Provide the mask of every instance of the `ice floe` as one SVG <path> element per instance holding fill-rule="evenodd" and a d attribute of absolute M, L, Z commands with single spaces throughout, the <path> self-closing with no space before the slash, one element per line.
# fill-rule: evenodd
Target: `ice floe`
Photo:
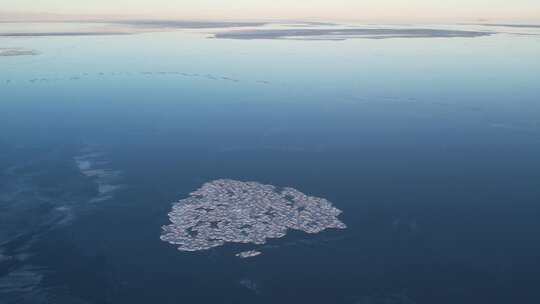
<path fill-rule="evenodd" d="M 181 200 L 174 205 L 169 217 L 171 224 L 163 227 L 162 240 L 177 246 L 180 251 L 198 251 L 220 246 L 226 243 L 265 244 L 267 239 L 284 237 L 288 230 L 298 230 L 313 234 L 329 229 L 345 229 L 346 225 L 337 218 L 341 211 L 333 206 L 327 199 L 309 196 L 293 188 L 287 188 L 279 189 L 271 185 L 267 185 L 255 182 L 245 182 L 226 179 L 220 179 L 205 184 L 199 189 L 192 193 L 190 197 Z M 253 256 L 261 253 L 256 250 L 239 255 Z"/>

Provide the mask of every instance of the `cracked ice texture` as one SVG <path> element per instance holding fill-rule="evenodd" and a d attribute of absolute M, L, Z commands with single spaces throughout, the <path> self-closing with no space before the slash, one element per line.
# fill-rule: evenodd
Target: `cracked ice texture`
<path fill-rule="evenodd" d="M 307 195 L 293 188 L 287 188 L 279 189 L 271 185 L 266 185 L 255 182 L 244 182 L 232 180 L 222 179 L 206 183 L 199 189 L 191 193 L 190 197 L 181 200 L 174 204 L 169 216 L 171 224 L 163 227 L 162 240 L 175 245 L 182 251 L 195 251 L 204 250 L 230 243 L 243 243 L 264 244 L 268 238 L 279 238 L 286 235 L 287 229 L 299 230 L 314 234 L 330 228 L 339 229 L 345 229 L 346 225 L 337 218 L 341 211 L 333 206 L 328 200 Z"/>

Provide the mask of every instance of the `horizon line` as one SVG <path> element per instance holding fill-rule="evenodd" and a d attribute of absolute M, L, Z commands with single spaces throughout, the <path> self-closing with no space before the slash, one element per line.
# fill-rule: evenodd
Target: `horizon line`
<path fill-rule="evenodd" d="M 142 20 L 174 20 L 197 21 L 233 21 L 286 22 L 330 22 L 334 23 L 341 22 L 368 23 L 400 23 L 398 24 L 409 23 L 452 24 L 462 24 L 467 23 L 474 24 L 489 23 L 508 22 L 517 24 L 520 23 L 532 23 L 528 20 L 517 20 L 514 18 L 451 18 L 423 17 L 419 18 L 378 17 L 368 18 L 363 17 L 355 18 L 329 18 L 314 16 L 309 16 L 293 18 L 266 17 L 250 18 L 235 18 L 225 17 L 221 18 L 211 17 L 191 17 L 175 15 L 141 14 L 137 13 L 117 14 L 107 14 L 91 13 L 87 14 L 71 13 L 61 13 L 25 11 L 4 11 L 0 10 L 0 23 L 17 22 L 82 22 L 89 21 L 94 22 L 121 21 L 137 19 Z M 533 24 L 540 24 L 540 20 L 534 20 Z"/>

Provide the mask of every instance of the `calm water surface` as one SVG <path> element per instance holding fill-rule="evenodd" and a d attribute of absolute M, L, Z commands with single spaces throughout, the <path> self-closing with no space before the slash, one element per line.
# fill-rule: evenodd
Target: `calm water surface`
<path fill-rule="evenodd" d="M 322 41 L 238 40 L 206 39 L 206 34 L 190 31 L 118 36 L 80 37 L 2 38 L 0 47 L 23 47 L 39 51 L 39 56 L 0 57 L 0 303 L 373 303 L 539 303 L 537 288 L 540 250 L 540 99 L 539 72 L 540 36 L 502 34 L 479 38 Z M 172 204 L 211 179 L 228 178 L 294 187 L 305 193 L 327 198 L 342 211 L 347 230 L 308 235 L 297 232 L 263 246 L 264 255 L 246 261 L 233 256 L 242 246 L 225 246 L 207 252 L 183 253 L 158 238 Z"/>

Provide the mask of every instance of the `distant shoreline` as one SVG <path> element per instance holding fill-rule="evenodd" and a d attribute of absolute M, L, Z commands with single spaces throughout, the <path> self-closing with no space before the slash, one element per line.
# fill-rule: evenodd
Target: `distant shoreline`
<path fill-rule="evenodd" d="M 7 33 L 0 33 L 0 37 L 40 37 L 63 36 L 98 36 L 119 35 L 130 35 L 135 33 L 123 32 L 26 32 L 28 33 L 22 32 L 9 32 Z"/>
<path fill-rule="evenodd" d="M 0 57 L 5 56 L 5 57 L 12 56 L 28 56 L 35 55 L 39 54 L 36 51 L 27 49 L 19 48 L 0 48 Z"/>
<path fill-rule="evenodd" d="M 214 38 L 223 39 L 239 39 L 243 40 L 266 39 L 285 39 L 308 40 L 342 40 L 363 38 L 364 39 L 379 39 L 402 38 L 473 38 L 493 35 L 495 32 L 470 31 L 460 30 L 419 29 L 400 29 L 388 28 L 384 29 L 376 28 L 342 28 L 338 29 L 281 29 L 263 30 L 259 29 L 253 30 L 244 30 L 223 32 L 214 34 Z"/>

